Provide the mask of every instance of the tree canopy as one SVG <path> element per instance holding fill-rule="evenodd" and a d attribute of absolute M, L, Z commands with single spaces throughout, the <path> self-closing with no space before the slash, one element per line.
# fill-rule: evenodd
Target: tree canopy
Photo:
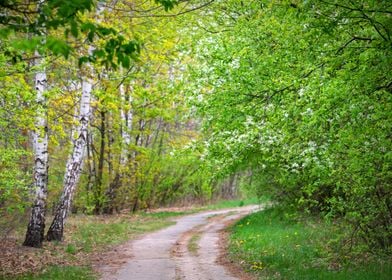
<path fill-rule="evenodd" d="M 89 0 L 67 1 L 10 1 L 0 1 L 0 67 L 0 130 L 0 212 L 7 213 L 28 208 L 24 202 L 29 195 L 32 168 L 30 132 L 37 130 L 34 120 L 42 112 L 47 113 L 49 142 L 49 187 L 48 205 L 55 205 L 61 191 L 64 169 L 74 137 L 83 80 L 89 79 L 93 85 L 90 122 L 86 139 L 84 166 L 72 206 L 73 212 L 111 213 L 125 209 L 135 210 L 189 201 L 205 201 L 221 196 L 234 185 L 243 192 L 270 196 L 277 203 L 329 219 L 338 219 L 351 226 L 352 234 L 370 250 L 375 248 L 388 251 L 391 247 L 392 201 L 392 148 L 391 144 L 392 118 L 392 40 L 392 4 L 385 0 L 372 1 L 328 0 L 317 1 L 255 0 L 177 1 L 173 0 L 137 1 L 95 1 Z M 37 102 L 32 77 L 44 68 L 48 76 L 47 104 L 43 106 Z M 40 65 L 31 65 L 38 55 L 42 60 Z"/>

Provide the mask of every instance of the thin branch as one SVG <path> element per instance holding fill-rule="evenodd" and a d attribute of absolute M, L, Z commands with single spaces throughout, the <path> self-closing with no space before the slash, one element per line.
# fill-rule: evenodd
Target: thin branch
<path fill-rule="evenodd" d="M 262 91 L 257 94 L 248 94 L 250 93 L 244 94 L 248 96 L 249 96 L 253 98 L 260 98 L 264 101 L 271 99 L 271 98 L 277 94 L 291 89 L 294 88 L 294 83 L 292 83 L 292 84 L 276 90 L 266 90 Z M 320 65 L 314 68 L 300 77 L 302 79 L 304 79 L 308 77 L 315 71 L 320 68 L 324 66 L 324 63 L 321 63 Z M 264 96 L 261 94 L 269 94 L 267 93 L 271 93 L 270 95 Z"/>
<path fill-rule="evenodd" d="M 214 34 L 218 34 L 226 32 L 233 31 L 230 29 L 224 29 L 216 31 L 214 30 L 210 30 L 198 23 L 197 22 L 197 26 L 203 30 L 209 33 Z"/>
<path fill-rule="evenodd" d="M 371 18 L 363 11 L 361 11 L 361 13 L 364 17 L 366 19 L 372 24 L 376 31 L 385 41 L 389 41 L 381 32 L 377 26 L 377 24 L 381 25 L 384 29 L 385 31 L 385 27 L 380 23 Z"/>
<path fill-rule="evenodd" d="M 153 17 L 160 17 L 164 18 L 173 17 L 177 17 L 177 16 L 192 12 L 203 8 L 215 2 L 215 0 L 210 0 L 210 1 L 199 6 L 182 11 L 174 14 L 156 14 L 138 15 L 132 15 L 132 18 L 136 18 Z"/>
<path fill-rule="evenodd" d="M 332 6 L 343 8 L 352 11 L 366 12 L 371 13 L 381 13 L 392 14 L 392 11 L 387 10 L 383 10 L 373 9 L 369 10 L 357 8 L 351 7 L 337 3 L 333 3 L 323 0 L 319 0 L 323 3 L 329 5 L 334 5 Z"/>
<path fill-rule="evenodd" d="M 344 49 L 350 44 L 355 41 L 370 41 L 370 42 L 374 40 L 371 38 L 363 37 L 353 36 L 353 37 L 337 50 L 336 53 L 337 54 L 341 53 L 343 49 Z"/>

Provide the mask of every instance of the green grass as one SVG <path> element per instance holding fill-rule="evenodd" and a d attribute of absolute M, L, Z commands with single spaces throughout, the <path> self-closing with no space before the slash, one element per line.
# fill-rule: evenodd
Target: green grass
<path fill-rule="evenodd" d="M 116 218 L 108 217 L 108 219 L 97 217 L 85 217 L 76 221 L 77 230 L 72 234 L 68 246 L 67 251 L 73 253 L 80 250 L 88 253 L 96 249 L 103 249 L 110 245 L 115 245 L 126 241 L 137 235 L 161 229 L 175 223 L 168 219 L 178 214 L 169 213 L 155 214 L 147 214 L 128 216 Z"/>
<path fill-rule="evenodd" d="M 327 224 L 313 219 L 299 220 L 290 215 L 286 215 L 280 210 L 276 208 L 256 213 L 244 218 L 231 228 L 231 234 L 229 250 L 231 258 L 243 264 L 245 269 L 257 275 L 262 279 L 325 279 L 342 280 L 353 279 L 357 280 L 382 279 L 392 279 L 392 264 L 381 259 L 368 257 L 368 261 L 363 261 L 346 256 L 338 259 L 333 252 L 331 242 L 339 234 L 339 230 L 331 224 Z"/>
<path fill-rule="evenodd" d="M 193 255 L 196 256 L 198 253 L 199 246 L 198 243 L 201 237 L 202 236 L 198 233 L 194 233 L 188 243 L 187 247 L 189 252 Z"/>
<path fill-rule="evenodd" d="M 19 280 L 38 280 L 36 279 L 45 280 L 92 280 L 96 279 L 96 275 L 94 275 L 89 267 L 69 266 L 51 266 L 53 267 L 48 267 L 45 271 L 38 275 L 30 274 L 12 278 L 12 279 Z M 11 279 L 11 278 L 1 278 L 0 275 L 0 279 Z"/>

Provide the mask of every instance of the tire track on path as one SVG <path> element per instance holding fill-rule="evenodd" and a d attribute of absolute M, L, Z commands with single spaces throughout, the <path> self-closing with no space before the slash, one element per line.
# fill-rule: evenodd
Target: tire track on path
<path fill-rule="evenodd" d="M 123 249 L 132 253 L 132 257 L 127 260 L 119 267 L 104 266 L 98 269 L 103 274 L 101 279 L 108 280 L 178 280 L 182 279 L 191 280 L 226 279 L 228 280 L 239 279 L 229 275 L 224 268 L 216 262 L 219 252 L 219 231 L 224 228 L 226 223 L 231 220 L 237 219 L 249 213 L 261 208 L 258 206 L 244 206 L 246 207 L 232 208 L 223 210 L 203 212 L 186 216 L 176 219 L 176 224 L 156 232 L 145 235 L 128 243 Z M 201 236 L 199 242 L 198 255 L 193 255 L 189 252 L 187 247 L 192 234 L 186 234 L 193 232 L 200 231 Z"/>

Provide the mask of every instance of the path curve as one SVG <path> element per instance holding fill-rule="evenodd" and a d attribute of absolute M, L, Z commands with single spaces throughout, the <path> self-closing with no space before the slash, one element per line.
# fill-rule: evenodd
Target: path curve
<path fill-rule="evenodd" d="M 239 279 L 233 276 L 222 266 L 216 262 L 219 252 L 218 244 L 219 238 L 219 231 L 225 227 L 228 223 L 252 212 L 260 210 L 260 206 L 251 206 L 233 208 L 215 211 L 210 211 L 184 216 L 175 220 L 176 224 L 162 230 L 145 235 L 140 238 L 130 242 L 125 249 L 131 252 L 131 257 L 124 263 L 114 271 L 108 267 L 103 266 L 99 269 L 103 280 L 183 280 L 218 280 L 220 279 L 231 280 Z M 191 245 L 196 248 L 189 250 Z"/>

